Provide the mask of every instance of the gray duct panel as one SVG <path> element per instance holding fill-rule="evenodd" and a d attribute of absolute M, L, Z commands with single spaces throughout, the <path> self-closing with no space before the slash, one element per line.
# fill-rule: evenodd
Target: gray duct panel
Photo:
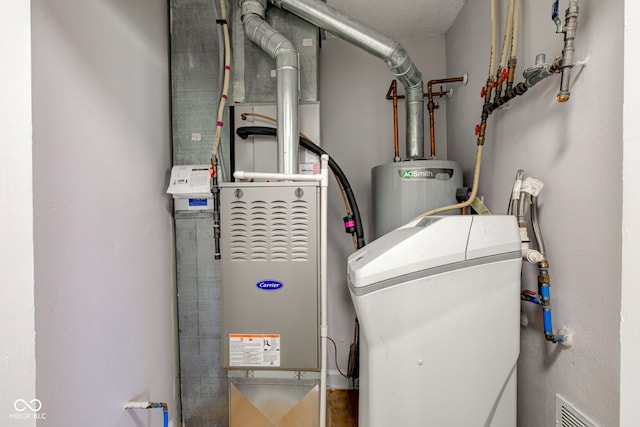
<path fill-rule="evenodd" d="M 221 88 L 220 50 L 218 41 L 220 28 L 215 22 L 218 17 L 211 0 L 171 0 L 171 69 L 173 150 L 174 164 L 209 164 L 214 139 L 217 110 Z M 224 159 L 229 159 L 229 128 L 224 126 L 221 143 Z M 228 123 L 228 113 L 225 113 L 224 123 Z"/>
<path fill-rule="evenodd" d="M 211 213 L 187 214 L 176 213 L 176 240 L 180 365 L 182 409 L 182 419 L 188 427 L 199 427 L 224 426 L 228 425 L 228 385 L 226 375 L 221 369 L 221 290 L 220 261 L 213 261 L 213 232 Z"/>
<path fill-rule="evenodd" d="M 234 71 L 233 100 L 237 103 L 276 103 L 276 76 L 271 72 L 276 70 L 275 61 L 244 35 L 240 18 L 240 8 L 234 6 L 233 19 L 233 34 L 232 38 L 234 55 L 232 71 Z M 276 8 L 267 8 L 265 21 L 291 41 L 300 56 L 300 101 L 318 101 L 318 65 L 319 33 L 317 27 L 291 14 Z"/>

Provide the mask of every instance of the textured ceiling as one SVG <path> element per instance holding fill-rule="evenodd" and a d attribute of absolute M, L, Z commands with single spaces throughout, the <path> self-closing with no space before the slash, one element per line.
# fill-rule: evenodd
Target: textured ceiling
<path fill-rule="evenodd" d="M 395 39 L 403 39 L 409 37 L 440 35 L 444 34 L 453 23 L 466 0 L 327 0 L 327 4 Z"/>

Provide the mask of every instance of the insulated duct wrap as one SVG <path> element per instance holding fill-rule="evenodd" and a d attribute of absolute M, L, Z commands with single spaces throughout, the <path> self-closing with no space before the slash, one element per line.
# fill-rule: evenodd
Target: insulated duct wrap
<path fill-rule="evenodd" d="M 349 17 L 320 1 L 316 0 L 270 0 L 274 5 L 290 12 L 358 47 L 383 60 L 404 87 L 406 95 L 406 154 L 408 159 L 417 159 L 424 158 L 424 101 L 422 76 L 404 48 L 396 41 Z"/>

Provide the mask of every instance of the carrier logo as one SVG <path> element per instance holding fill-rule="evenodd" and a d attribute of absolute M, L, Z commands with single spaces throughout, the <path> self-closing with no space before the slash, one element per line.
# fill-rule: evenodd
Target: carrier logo
<path fill-rule="evenodd" d="M 265 280 L 257 283 L 256 286 L 258 289 L 266 291 L 273 291 L 281 289 L 284 287 L 284 283 L 274 280 Z"/>
<path fill-rule="evenodd" d="M 399 169 L 398 173 L 402 179 L 431 179 L 446 180 L 450 179 L 453 175 L 454 170 L 445 168 L 414 168 L 410 169 Z"/>

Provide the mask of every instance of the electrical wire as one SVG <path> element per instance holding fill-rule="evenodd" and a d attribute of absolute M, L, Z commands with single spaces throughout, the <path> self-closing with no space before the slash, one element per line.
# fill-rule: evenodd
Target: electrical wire
<path fill-rule="evenodd" d="M 332 342 L 332 343 L 334 347 L 334 358 L 335 366 L 341 376 L 345 378 L 348 378 L 346 374 L 344 374 L 338 365 L 337 358 L 338 360 L 337 349 L 337 345 L 333 338 L 326 336 L 327 339 Z"/>
<path fill-rule="evenodd" d="M 358 364 L 359 358 L 359 322 L 357 316 L 355 317 L 354 324 L 353 339 L 350 348 L 348 366 L 347 374 L 348 378 L 355 379 L 359 377 L 359 368 Z"/>

